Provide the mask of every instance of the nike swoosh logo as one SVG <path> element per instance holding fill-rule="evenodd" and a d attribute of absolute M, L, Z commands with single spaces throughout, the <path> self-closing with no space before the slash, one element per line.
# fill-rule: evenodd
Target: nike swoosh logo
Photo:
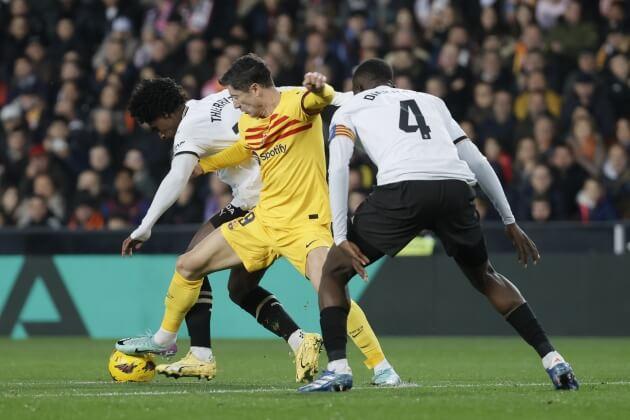
<path fill-rule="evenodd" d="M 306 248 L 307 248 L 315 242 L 317 241 L 315 240 L 312 241 L 307 244 L 306 243 Z"/>

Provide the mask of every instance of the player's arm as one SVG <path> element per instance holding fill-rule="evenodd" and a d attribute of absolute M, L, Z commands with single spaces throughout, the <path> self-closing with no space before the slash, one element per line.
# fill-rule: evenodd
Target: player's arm
<path fill-rule="evenodd" d="M 464 131 L 452 117 L 444 102 L 436 97 L 442 110 L 442 114 L 447 130 L 456 145 L 459 158 L 465 161 L 475 175 L 480 186 L 500 215 L 505 226 L 507 236 L 511 239 L 516 248 L 519 261 L 526 266 L 530 257 L 535 264 L 540 259 L 540 255 L 534 243 L 519 226 L 516 222 L 498 177 L 489 163 L 476 146 L 468 138 Z"/>
<path fill-rule="evenodd" d="M 333 91 L 333 98 L 330 104 L 332 106 L 340 107 L 349 101 L 354 95 L 353 91 L 343 92 Z M 281 86 L 276 88 L 281 92 L 301 88 L 303 89 L 305 87 L 293 86 Z"/>
<path fill-rule="evenodd" d="M 347 240 L 347 227 L 349 180 L 349 163 L 353 153 L 355 137 L 351 130 L 343 126 L 334 126 L 334 136 L 330 142 L 329 151 L 330 156 L 329 161 L 329 193 L 331 208 L 333 219 L 333 235 L 335 244 L 344 250 L 352 259 L 353 267 L 362 278 L 367 280 L 367 275 L 364 266 L 370 262 L 356 245 Z"/>
<path fill-rule="evenodd" d="M 166 210 L 173 205 L 185 188 L 198 160 L 197 155 L 192 153 L 182 153 L 174 157 L 171 166 L 170 170 L 160 184 L 149 208 L 141 223 L 130 235 L 123 243 L 121 255 L 131 255 L 133 251 L 139 249 L 142 243 L 146 241 L 150 238 L 152 228 Z"/>
<path fill-rule="evenodd" d="M 211 172 L 228 167 L 235 166 L 250 158 L 251 158 L 251 153 L 242 140 L 239 139 L 236 143 L 216 154 L 202 158 L 199 162 L 199 164 L 205 174 L 206 173 Z"/>
<path fill-rule="evenodd" d="M 474 173 L 481 188 L 490 200 L 502 219 L 504 225 L 509 225 L 515 223 L 515 219 L 508 201 L 496 173 L 484 155 L 479 150 L 475 144 L 469 139 L 465 138 L 456 143 L 459 158 L 467 163 L 472 172 Z"/>
<path fill-rule="evenodd" d="M 318 72 L 305 73 L 303 84 L 306 87 L 307 91 L 302 95 L 301 104 L 303 112 L 308 115 L 315 115 L 319 113 L 327 106 L 331 104 L 335 95 L 334 89 L 326 83 L 326 77 Z"/>
<path fill-rule="evenodd" d="M 486 158 L 479 150 L 473 142 L 466 138 L 456 143 L 459 158 L 466 161 L 471 170 L 475 175 L 481 188 L 499 213 L 505 226 L 507 235 L 511 239 L 517 250 L 519 260 L 526 266 L 529 258 L 535 263 L 540 259 L 540 255 L 534 243 L 516 223 L 506 196 L 498 178 L 494 170 Z"/>

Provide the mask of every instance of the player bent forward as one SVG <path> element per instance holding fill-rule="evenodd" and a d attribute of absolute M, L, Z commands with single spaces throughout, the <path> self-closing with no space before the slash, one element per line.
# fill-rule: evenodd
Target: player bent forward
<path fill-rule="evenodd" d="M 319 286 L 323 264 L 332 241 L 330 230 L 330 212 L 325 175 L 325 162 L 320 111 L 332 101 L 333 90 L 320 74 L 306 74 L 305 84 L 310 90 L 297 89 L 280 92 L 274 87 L 269 70 L 261 59 L 251 54 L 238 59 L 222 79 L 222 84 L 229 88 L 235 107 L 245 112 L 239 122 L 240 141 L 227 149 L 206 159 L 206 167 L 213 170 L 236 165 L 254 155 L 261 164 L 262 189 L 257 207 L 242 218 L 222 226 L 205 238 L 190 251 L 178 258 L 176 269 L 167 295 L 164 320 L 157 334 L 164 343 L 169 336 L 174 343 L 177 331 L 185 314 L 197 298 L 202 277 L 206 274 L 243 264 L 250 273 L 267 267 L 281 256 L 286 257 L 302 275 L 306 275 L 316 290 Z M 351 303 L 348 327 L 354 340 L 366 357 L 366 364 L 376 372 L 372 382 L 379 385 L 397 385 L 401 380 L 384 356 L 379 343 L 362 311 L 355 303 Z"/>
<path fill-rule="evenodd" d="M 579 385 L 570 366 L 554 348 L 520 292 L 507 278 L 495 271 L 488 259 L 485 243 L 473 202 L 475 194 L 470 185 L 478 181 L 502 216 L 508 235 L 515 245 L 521 262 L 526 265 L 530 256 L 535 263 L 540 257 L 534 244 L 515 222 L 501 186 L 491 166 L 452 118 L 443 101 L 431 95 L 393 87 L 392 68 L 382 60 L 372 59 L 360 64 L 353 76 L 354 98 L 342 106 L 333 117 L 334 137 L 331 141 L 330 188 L 335 244 L 327 256 L 319 292 L 320 321 L 329 362 L 326 370 L 316 381 L 300 388 L 301 392 L 328 391 L 343 391 L 352 387 L 352 375 L 346 356 L 346 322 L 348 304 L 345 292 L 347 282 L 357 272 L 365 276 L 364 266 L 387 254 L 393 256 L 423 229 L 433 230 L 465 275 L 527 343 L 534 347 L 556 389 L 577 389 Z M 358 208 L 348 233 L 346 216 L 348 164 L 357 136 L 378 168 L 378 187 Z"/>

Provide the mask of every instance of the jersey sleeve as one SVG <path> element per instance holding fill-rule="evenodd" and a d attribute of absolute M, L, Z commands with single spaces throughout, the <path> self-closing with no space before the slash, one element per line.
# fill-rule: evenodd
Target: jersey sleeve
<path fill-rule="evenodd" d="M 130 238 L 145 241 L 150 238 L 152 228 L 159 219 L 175 202 L 185 188 L 197 162 L 197 158 L 187 154 L 183 154 L 183 156 L 173 159 L 170 170 L 160 184 L 155 194 L 150 206 L 139 227 L 130 234 Z"/>
<path fill-rule="evenodd" d="M 216 154 L 202 158 L 199 163 L 205 174 L 206 173 L 211 172 L 228 167 L 235 166 L 251 157 L 251 152 L 247 147 L 244 140 L 241 137 L 236 143 Z"/>
<path fill-rule="evenodd" d="M 330 105 L 340 107 L 345 104 L 349 101 L 354 97 L 354 93 L 350 91 L 348 92 L 339 92 L 335 91 L 334 94 L 333 99 Z"/>
<path fill-rule="evenodd" d="M 344 108 L 342 107 L 335 112 L 331 121 L 329 132 L 329 140 L 331 143 L 333 139 L 338 136 L 342 136 L 346 137 L 355 142 L 357 137 L 355 127 L 349 115 L 346 113 Z"/>
<path fill-rule="evenodd" d="M 445 103 L 442 99 L 435 97 L 439 104 L 440 113 L 444 122 L 446 128 L 454 144 L 456 144 L 463 140 L 469 138 L 461 127 L 453 118 Z"/>
<path fill-rule="evenodd" d="M 197 159 L 205 153 L 205 149 L 199 136 L 200 134 L 198 128 L 196 131 L 196 122 L 194 116 L 184 114 L 184 116 L 176 132 L 173 144 L 173 157 L 182 154 L 192 154 L 197 156 Z M 204 135 L 211 136 L 215 133 L 205 133 Z M 190 109 L 187 107 L 185 113 Z"/>
<path fill-rule="evenodd" d="M 333 100 L 335 92 L 331 85 L 325 84 L 321 92 L 317 93 L 306 90 L 301 96 L 301 109 L 307 118 L 309 118 L 320 113 L 326 106 L 330 105 Z"/>
<path fill-rule="evenodd" d="M 335 113 L 331 122 L 329 153 L 329 195 L 333 221 L 332 225 L 334 241 L 338 245 L 345 241 L 347 236 L 348 195 L 349 191 L 349 163 L 353 153 L 356 134 L 350 118 L 344 112 L 343 106 Z"/>

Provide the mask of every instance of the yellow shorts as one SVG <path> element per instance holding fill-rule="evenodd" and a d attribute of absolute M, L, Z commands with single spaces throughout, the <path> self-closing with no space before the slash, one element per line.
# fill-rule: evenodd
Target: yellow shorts
<path fill-rule="evenodd" d="M 240 258 L 248 272 L 253 272 L 267 267 L 282 255 L 304 276 L 306 271 L 306 259 L 309 252 L 314 249 L 323 246 L 328 248 L 332 246 L 333 240 L 329 224 L 316 224 L 287 228 L 277 228 L 264 225 L 257 216 L 255 209 L 246 215 L 221 226 L 222 234 L 228 243 Z"/>

